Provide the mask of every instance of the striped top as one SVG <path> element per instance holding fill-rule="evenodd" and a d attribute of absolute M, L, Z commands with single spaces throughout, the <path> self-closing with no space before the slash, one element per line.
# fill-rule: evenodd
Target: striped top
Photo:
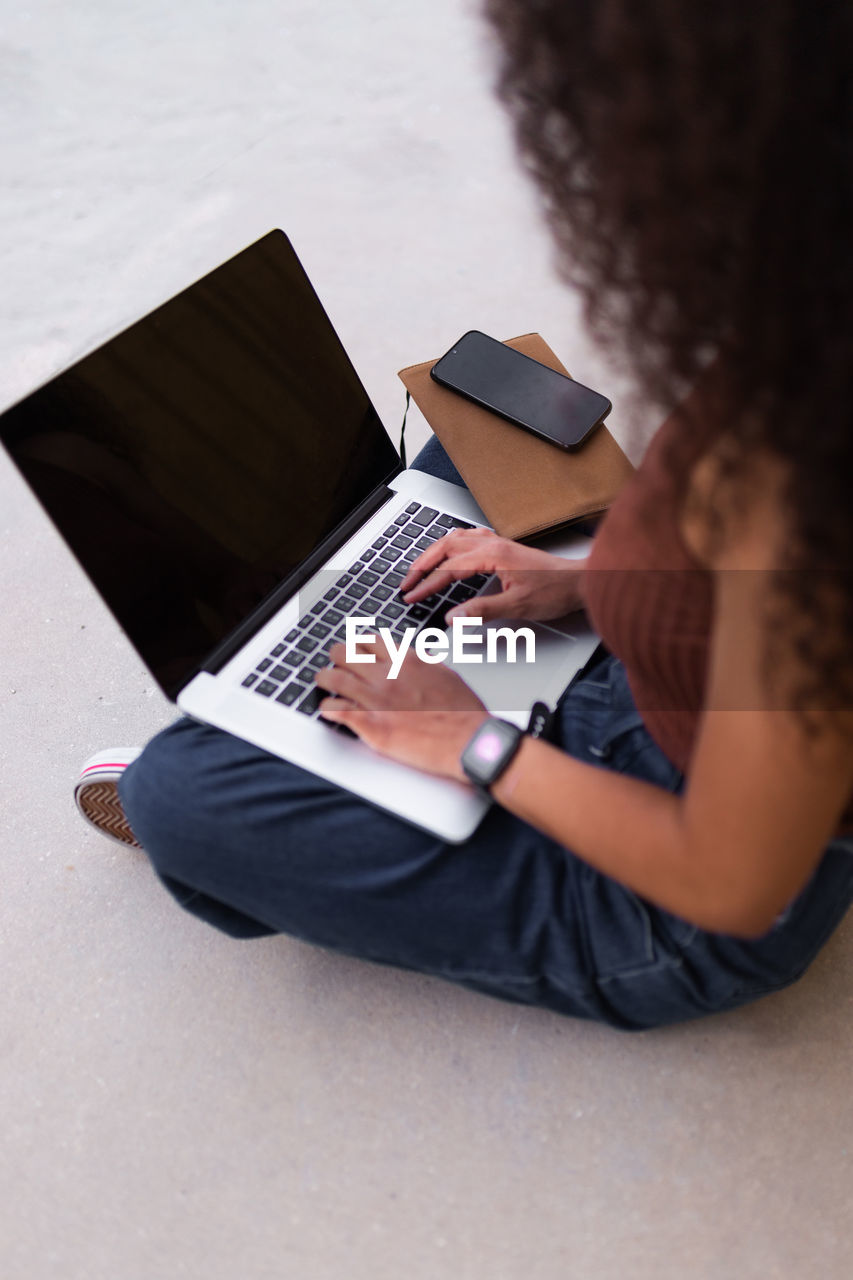
<path fill-rule="evenodd" d="M 679 424 L 672 418 L 655 436 L 640 467 L 625 486 L 597 532 L 585 574 L 585 595 L 589 619 L 608 650 L 623 662 L 635 703 L 653 740 L 680 771 L 688 775 L 704 700 L 713 612 L 713 575 L 693 558 L 684 543 L 678 520 L 680 503 L 676 477 L 670 464 L 670 447 Z M 853 832 L 853 796 L 838 831 Z"/>

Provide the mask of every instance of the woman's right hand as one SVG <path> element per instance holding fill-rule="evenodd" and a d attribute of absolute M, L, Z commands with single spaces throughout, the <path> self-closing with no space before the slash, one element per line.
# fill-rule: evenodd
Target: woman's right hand
<path fill-rule="evenodd" d="M 561 617 L 583 607 L 581 584 L 583 562 L 567 560 L 501 537 L 488 529 L 456 529 L 438 540 L 414 561 L 400 587 L 406 603 L 417 603 L 453 582 L 478 574 L 496 575 L 501 590 L 452 607 L 447 614 L 448 622 L 458 616 L 474 616 L 486 619 L 511 618 L 542 621 Z"/>

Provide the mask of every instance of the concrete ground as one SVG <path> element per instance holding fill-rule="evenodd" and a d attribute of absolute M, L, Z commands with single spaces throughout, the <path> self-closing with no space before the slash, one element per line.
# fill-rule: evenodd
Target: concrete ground
<path fill-rule="evenodd" d="M 0 459 L 0 764 L 2 768 L 2 897 L 0 901 L 0 1275 L 7 1280 L 149 1280 L 153 1277 L 339 1280 L 622 1280 L 838 1277 L 850 1275 L 853 1138 L 853 932 L 848 921 L 801 984 L 745 1011 L 672 1030 L 629 1036 L 488 1000 L 427 979 L 337 957 L 282 938 L 236 945 L 183 914 L 158 886 L 144 858 L 106 844 L 77 820 L 70 791 L 80 761 L 102 745 L 141 742 L 173 714 L 8 465 Z M 518 174 L 502 114 L 491 98 L 485 33 L 465 0 L 324 0 L 183 0 L 5 3 L 0 41 L 3 188 L 0 192 L 0 402 L 4 405 L 274 225 L 289 231 L 385 421 L 395 431 L 404 405 L 395 370 L 440 352 L 470 326 L 503 336 L 538 328 L 583 381 L 617 390 L 614 420 L 625 439 L 628 402 L 608 362 L 584 341 L 574 300 L 556 281 L 532 194 Z M 635 454 L 653 424 L 638 419 Z"/>

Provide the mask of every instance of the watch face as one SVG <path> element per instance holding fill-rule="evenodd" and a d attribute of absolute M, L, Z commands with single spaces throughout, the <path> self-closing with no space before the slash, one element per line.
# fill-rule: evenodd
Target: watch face
<path fill-rule="evenodd" d="M 501 730 L 501 726 L 496 727 L 488 724 L 473 743 L 473 753 L 478 760 L 487 766 L 495 763 L 500 759 L 508 743 L 514 741 L 514 736 L 507 737 Z"/>
<path fill-rule="evenodd" d="M 488 787 L 497 779 L 512 759 L 523 735 L 521 730 L 510 723 L 490 717 L 477 731 L 462 754 L 461 762 L 466 775 L 479 786 Z"/>

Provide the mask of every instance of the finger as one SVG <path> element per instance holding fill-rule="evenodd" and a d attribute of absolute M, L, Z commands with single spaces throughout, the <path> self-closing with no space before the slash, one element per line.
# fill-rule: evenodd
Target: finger
<path fill-rule="evenodd" d="M 375 747 L 380 736 L 376 718 L 371 712 L 343 698 L 327 698 L 320 704 L 319 715 L 327 721 L 346 726 L 350 731 L 354 733 L 368 745 Z"/>
<path fill-rule="evenodd" d="M 315 677 L 316 684 L 328 692 L 345 698 L 365 709 L 381 707 L 388 693 L 388 670 L 390 666 L 390 658 L 383 645 L 382 659 L 370 664 L 360 665 L 354 668 L 346 664 L 323 667 Z"/>
<path fill-rule="evenodd" d="M 377 633 L 366 631 L 358 631 L 356 649 L 359 656 L 363 657 L 373 655 L 376 662 L 348 662 L 347 657 L 346 646 L 343 642 L 335 644 L 329 651 L 328 657 L 335 667 L 347 670 L 355 677 L 364 681 L 370 678 L 370 674 L 377 666 L 383 668 L 391 663 L 386 647 Z M 372 638 L 374 643 L 364 643 Z"/>
<path fill-rule="evenodd" d="M 352 671 L 343 666 L 328 666 L 323 668 L 316 674 L 315 683 L 328 692 L 348 699 L 353 702 L 360 702 L 367 687 L 366 682 L 354 675 Z"/>
<path fill-rule="evenodd" d="M 459 580 L 481 573 L 494 573 L 494 556 L 487 553 L 486 548 L 475 548 L 449 558 L 423 580 L 409 590 L 405 590 L 405 583 L 401 584 L 401 592 L 406 603 L 415 603 Z"/>
<path fill-rule="evenodd" d="M 407 582 L 412 584 L 438 565 L 451 554 L 455 554 L 474 538 L 478 540 L 484 537 L 494 537 L 493 531 L 483 529 L 473 529 L 471 530 L 455 530 L 444 536 L 420 554 L 412 563 L 401 586 L 401 590 L 407 590 Z"/>
<path fill-rule="evenodd" d="M 404 600 L 408 603 L 416 603 L 423 600 L 451 584 L 455 579 L 452 573 L 448 571 L 447 565 L 435 569 L 413 585 L 407 586 L 405 580 L 400 587 L 400 592 Z"/>
<path fill-rule="evenodd" d="M 343 697 L 332 697 L 324 699 L 320 704 L 319 711 L 320 717 L 328 721 L 345 725 L 360 736 L 359 726 L 364 727 L 365 715 L 356 704 Z"/>

